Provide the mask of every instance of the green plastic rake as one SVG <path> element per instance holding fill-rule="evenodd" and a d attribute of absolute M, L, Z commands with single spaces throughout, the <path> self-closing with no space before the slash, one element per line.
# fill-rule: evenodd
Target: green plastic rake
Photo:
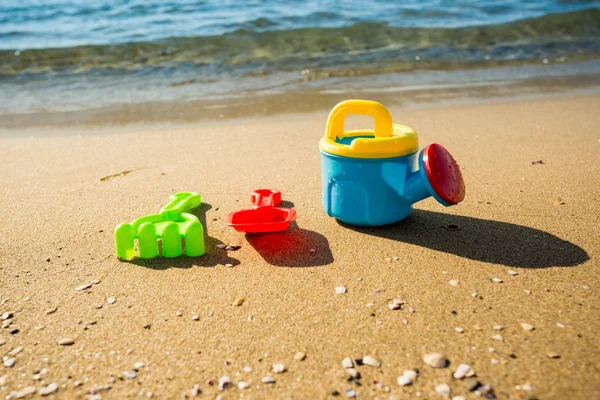
<path fill-rule="evenodd" d="M 170 196 L 171 201 L 161 209 L 160 213 L 138 218 L 130 224 L 126 223 L 119 224 L 115 229 L 116 254 L 119 258 L 128 260 L 136 257 L 135 238 L 138 242 L 139 257 L 147 259 L 157 257 L 159 253 L 158 241 L 162 240 L 162 256 L 169 258 L 178 257 L 183 254 L 182 238 L 185 244 L 185 252 L 187 256 L 199 256 L 205 253 L 204 240 L 204 232 L 203 227 L 196 216 L 187 213 L 190 209 L 200 206 L 201 202 L 200 194 L 193 192 L 180 192 Z"/>

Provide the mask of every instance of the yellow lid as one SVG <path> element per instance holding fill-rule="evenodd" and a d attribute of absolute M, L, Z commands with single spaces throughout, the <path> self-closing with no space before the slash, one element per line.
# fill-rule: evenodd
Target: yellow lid
<path fill-rule="evenodd" d="M 319 142 L 319 148 L 324 152 L 344 157 L 359 158 L 388 158 L 404 156 L 418 151 L 418 138 L 416 132 L 407 126 L 392 123 L 391 115 L 385 106 L 375 101 L 361 100 L 346 100 L 335 106 L 329 114 L 325 135 Z M 344 131 L 344 121 L 348 114 L 356 114 L 374 117 L 375 129 Z"/>

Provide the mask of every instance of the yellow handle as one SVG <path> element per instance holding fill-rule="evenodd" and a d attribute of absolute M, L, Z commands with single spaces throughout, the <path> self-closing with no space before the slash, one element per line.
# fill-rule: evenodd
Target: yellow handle
<path fill-rule="evenodd" d="M 393 132 L 392 119 L 391 115 L 385 106 L 380 103 L 374 101 L 353 99 L 344 101 L 336 105 L 329 114 L 326 130 L 326 135 L 329 139 L 334 140 L 338 137 L 343 139 L 344 135 L 344 123 L 347 115 L 352 114 L 370 116 L 374 118 L 375 130 L 375 136 L 380 137 L 391 137 Z"/>

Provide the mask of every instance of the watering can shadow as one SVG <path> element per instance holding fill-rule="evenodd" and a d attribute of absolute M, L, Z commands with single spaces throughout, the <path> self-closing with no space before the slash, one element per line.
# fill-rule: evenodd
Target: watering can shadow
<path fill-rule="evenodd" d="M 216 248 L 218 244 L 222 244 L 221 241 L 208 235 L 208 228 L 206 218 L 206 213 L 213 207 L 208 203 L 203 203 L 198 207 L 189 212 L 196 216 L 204 228 L 205 244 L 207 250 L 205 254 L 200 257 L 189 257 L 185 256 L 174 258 L 166 258 L 160 257 L 149 259 L 135 258 L 131 260 L 124 260 L 122 261 L 156 270 L 165 270 L 171 268 L 190 268 L 195 266 L 202 267 L 214 267 L 218 265 L 232 264 L 234 266 L 239 265 L 240 261 L 234 258 L 228 256 L 227 252 L 222 252 L 211 250 Z"/>
<path fill-rule="evenodd" d="M 338 221 L 340 225 L 360 233 L 411 244 L 443 252 L 478 261 L 520 268 L 543 268 L 559 266 L 567 267 L 581 264 L 591 259 L 586 251 L 577 245 L 546 232 L 533 228 L 510 223 L 415 209 L 408 218 L 397 223 L 376 228 L 352 226 Z"/>

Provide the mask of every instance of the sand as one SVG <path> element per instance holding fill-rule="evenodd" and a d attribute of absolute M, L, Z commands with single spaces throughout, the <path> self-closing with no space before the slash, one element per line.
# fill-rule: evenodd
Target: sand
<path fill-rule="evenodd" d="M 587 399 L 600 397 L 600 337 L 599 298 L 600 212 L 599 157 L 600 95 L 546 100 L 414 110 L 392 109 L 395 122 L 411 125 L 419 133 L 421 146 L 437 141 L 447 147 L 461 164 L 467 185 L 467 197 L 461 205 L 446 209 L 430 198 L 418 204 L 409 219 L 392 226 L 370 229 L 346 227 L 325 215 L 321 207 L 319 139 L 323 133 L 327 112 L 259 120 L 148 129 L 107 128 L 102 134 L 87 134 L 85 128 L 57 135 L 18 136 L 0 139 L 2 222 L 0 226 L 0 313 L 13 312 L 12 326 L 0 330 L 1 355 L 23 345 L 13 367 L 0 366 L 0 397 L 25 387 L 58 384 L 55 398 L 83 398 L 96 386 L 110 385 L 99 393 L 108 400 L 141 397 L 180 398 L 197 383 L 206 398 L 324 398 L 351 388 L 362 398 L 436 398 L 435 385 L 448 384 L 454 395 L 476 396 L 451 375 L 461 362 L 472 366 L 480 382 L 490 385 L 498 398 Z M 114 257 L 113 230 L 117 224 L 157 211 L 173 192 L 188 190 L 201 192 L 204 204 L 196 213 L 205 225 L 207 254 L 199 258 L 158 259 L 123 262 Z M 248 237 L 226 226 L 227 213 L 249 206 L 249 192 L 260 187 L 279 189 L 298 212 L 298 221 L 285 233 Z M 341 362 L 346 356 L 356 359 L 369 355 L 381 362 L 381 367 L 359 366 L 362 385 L 347 381 Z M 423 362 L 424 354 L 442 352 L 451 365 L 436 370 Z M 420 370 L 414 385 L 402 387 L 395 380 L 405 369 Z M 220 393 L 215 383 L 227 375 L 235 386 Z M 390 310 L 387 305 L 396 298 L 408 303 L 400 310 Z M 145 363 L 134 378 L 123 376 L 138 362 Z M 273 363 L 284 363 L 287 372 L 273 374 Z M 220 250 L 216 244 L 240 245 L 237 251 Z M 93 280 L 101 281 L 85 291 L 74 289 Z M 63 337 L 75 340 L 72 346 L 57 345 Z M 275 377 L 275 384 L 260 383 L 267 374 Z M 303 362 L 293 359 L 299 350 L 307 354 Z M 240 380 L 251 384 L 246 390 L 236 388 Z M 337 286 L 346 286 L 346 294 L 335 294 Z M 231 306 L 238 297 L 246 300 L 241 306 Z M 520 324 L 532 324 L 535 329 L 527 332 Z"/>

